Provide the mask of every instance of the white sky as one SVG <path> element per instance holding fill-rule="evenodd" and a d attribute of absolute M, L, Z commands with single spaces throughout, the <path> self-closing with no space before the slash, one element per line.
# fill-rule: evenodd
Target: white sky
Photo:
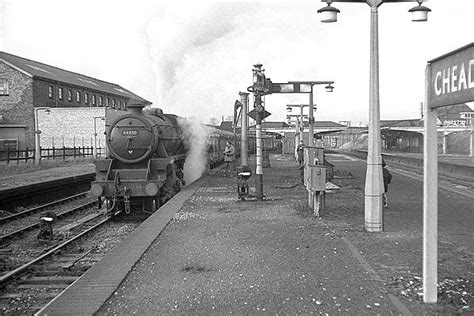
<path fill-rule="evenodd" d="M 134 1 L 114 0 L 84 0 L 78 1 L 50 0 L 0 0 L 0 50 L 62 68 L 119 84 L 148 100 L 165 111 L 187 117 L 195 117 L 204 122 L 232 114 L 234 101 L 239 98 L 238 94 L 252 84 L 252 69 L 255 62 L 263 63 L 267 76 L 277 83 L 298 80 L 335 80 L 334 93 L 326 93 L 323 87 L 316 88 L 317 120 L 351 120 L 354 126 L 368 122 L 369 66 L 369 35 L 370 9 L 367 4 L 333 3 L 341 12 L 336 23 L 321 23 L 316 11 L 326 5 L 319 0 L 305 1 L 214 2 L 138 0 Z M 418 3 L 385 3 L 379 9 L 380 79 L 381 119 L 419 118 L 420 104 L 424 99 L 424 72 L 427 61 L 472 42 L 474 38 L 474 0 L 430 0 L 424 4 L 432 9 L 427 23 L 411 22 L 408 10 Z M 272 114 L 267 121 L 285 121 L 287 104 L 308 103 L 308 94 L 266 96 L 266 109 Z"/>

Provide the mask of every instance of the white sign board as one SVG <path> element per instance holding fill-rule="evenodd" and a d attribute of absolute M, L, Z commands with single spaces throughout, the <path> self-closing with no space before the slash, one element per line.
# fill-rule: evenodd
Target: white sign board
<path fill-rule="evenodd" d="M 472 43 L 428 62 L 431 69 L 431 75 L 429 81 L 430 108 L 436 108 L 440 107 L 474 101 L 474 43 Z"/>

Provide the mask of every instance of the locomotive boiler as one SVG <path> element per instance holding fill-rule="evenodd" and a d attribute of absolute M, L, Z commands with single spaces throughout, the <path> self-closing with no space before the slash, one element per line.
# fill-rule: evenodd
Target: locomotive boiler
<path fill-rule="evenodd" d="M 133 210 L 141 210 L 147 212 L 154 212 L 164 203 L 177 193 L 184 184 L 183 173 L 183 167 L 187 150 L 184 144 L 183 133 L 176 115 L 164 114 L 161 110 L 156 108 L 144 110 L 142 104 L 129 104 L 126 113 L 113 120 L 106 130 L 106 140 L 108 151 L 108 158 L 95 160 L 96 178 L 91 187 L 91 193 L 101 200 L 104 198 L 109 211 L 124 211 L 128 214 Z"/>

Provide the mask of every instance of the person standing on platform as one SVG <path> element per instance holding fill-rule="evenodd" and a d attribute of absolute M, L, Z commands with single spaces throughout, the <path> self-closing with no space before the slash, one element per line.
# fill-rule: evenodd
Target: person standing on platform
<path fill-rule="evenodd" d="M 297 148 L 297 157 L 299 165 L 303 164 L 304 160 L 304 144 L 303 140 L 301 140 Z"/>
<path fill-rule="evenodd" d="M 235 153 L 235 149 L 233 145 L 232 145 L 230 141 L 226 141 L 226 146 L 223 153 L 224 155 L 224 160 L 226 164 L 226 168 L 225 169 L 226 173 L 228 173 L 230 168 L 230 171 L 233 171 L 234 169 Z"/>
<path fill-rule="evenodd" d="M 304 144 L 303 140 L 301 140 L 297 148 L 298 164 L 298 169 L 300 170 L 300 174 L 302 183 L 304 183 Z"/>
<path fill-rule="evenodd" d="M 388 184 L 391 183 L 392 177 L 392 176 L 389 170 L 386 169 L 386 164 L 384 159 L 382 159 L 382 164 L 383 178 L 384 188 L 384 192 L 382 196 L 383 200 L 383 206 L 387 208 L 388 208 L 388 201 L 387 196 L 388 188 Z"/>

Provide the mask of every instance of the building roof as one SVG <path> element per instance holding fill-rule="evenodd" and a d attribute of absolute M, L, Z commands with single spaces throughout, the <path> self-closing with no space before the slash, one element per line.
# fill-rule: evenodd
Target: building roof
<path fill-rule="evenodd" d="M 219 129 L 229 131 L 233 131 L 233 122 L 231 121 L 222 121 L 219 127 Z"/>
<path fill-rule="evenodd" d="M 346 127 L 348 126 L 337 123 L 336 123 L 332 121 L 315 121 L 314 126 L 316 128 L 348 128 Z M 304 126 L 306 127 L 310 126 L 308 122 L 304 122 Z"/>
<path fill-rule="evenodd" d="M 265 128 L 270 128 L 280 129 L 289 128 L 289 125 L 287 123 L 283 122 L 268 122 L 264 121 L 263 123 L 262 121 L 262 127 Z"/>
<path fill-rule="evenodd" d="M 84 87 L 109 94 L 123 97 L 146 104 L 151 104 L 151 103 L 119 85 L 69 71 L 28 59 L 0 51 L 0 60 L 20 70 L 24 73 L 34 78 L 40 78 L 53 81 L 58 81 L 67 84 L 82 87 Z"/>
<path fill-rule="evenodd" d="M 442 121 L 447 120 L 456 120 L 460 119 L 460 114 L 466 112 L 472 112 L 471 108 L 466 104 L 457 104 L 455 105 L 447 106 L 438 108 L 437 110 L 438 114 L 438 118 Z"/>
<path fill-rule="evenodd" d="M 424 122 L 419 119 L 402 119 L 400 120 L 381 120 L 380 123 L 381 128 L 404 127 L 422 127 Z"/>

